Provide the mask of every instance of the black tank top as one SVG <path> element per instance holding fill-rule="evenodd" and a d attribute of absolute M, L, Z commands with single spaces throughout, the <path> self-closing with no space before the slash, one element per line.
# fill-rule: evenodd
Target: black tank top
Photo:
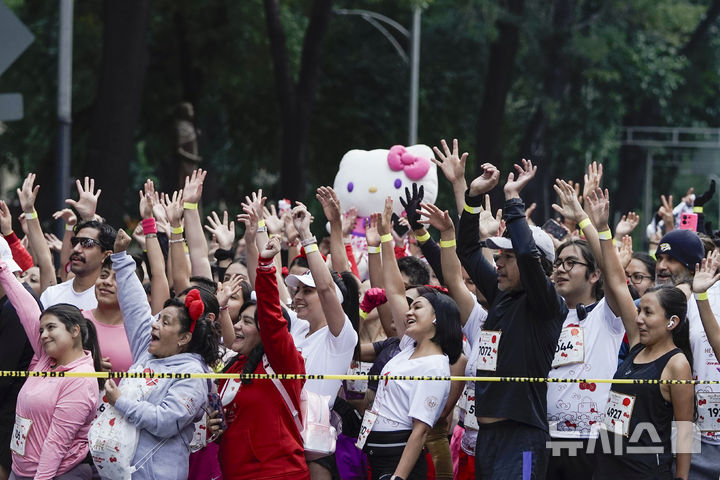
<path fill-rule="evenodd" d="M 615 452 L 615 434 L 609 434 L 610 444 L 614 453 L 603 452 L 602 443 L 598 440 L 595 452 L 601 452 L 598 458 L 598 466 L 594 479 L 609 478 L 616 479 L 645 478 L 672 478 L 671 425 L 673 418 L 673 406 L 663 398 L 659 384 L 620 384 L 612 383 L 611 391 L 636 397 L 631 415 L 628 436 L 621 436 L 622 452 Z M 638 364 L 634 363 L 635 358 L 646 347 L 638 343 L 629 353 L 615 374 L 614 379 L 660 379 L 663 371 L 670 358 L 682 351 L 677 347 L 650 363 Z M 645 451 L 652 449 L 652 453 L 635 453 L 641 446 Z M 654 425 L 653 429 L 644 428 L 649 424 Z"/>

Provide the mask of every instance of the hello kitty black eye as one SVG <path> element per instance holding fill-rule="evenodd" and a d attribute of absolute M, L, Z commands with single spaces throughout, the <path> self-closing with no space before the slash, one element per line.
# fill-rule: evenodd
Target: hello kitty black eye
<path fill-rule="evenodd" d="M 394 187 L 397 189 L 401 188 L 402 184 L 402 183 L 401 179 L 396 179 L 394 183 Z"/>
<path fill-rule="evenodd" d="M 352 192 L 354 188 L 354 186 L 353 182 L 349 182 L 347 185 L 347 188 L 348 192 Z"/>

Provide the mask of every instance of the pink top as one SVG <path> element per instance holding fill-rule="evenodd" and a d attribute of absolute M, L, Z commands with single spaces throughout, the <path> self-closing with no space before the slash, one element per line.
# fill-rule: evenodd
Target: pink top
<path fill-rule="evenodd" d="M 126 333 L 124 325 L 107 325 L 96 320 L 92 310 L 82 310 L 82 314 L 93 323 L 97 331 L 98 341 L 102 357 L 109 357 L 113 371 L 121 371 L 126 372 L 133 363 L 132 354 Z"/>
<path fill-rule="evenodd" d="M 12 458 L 13 462 L 12 469 L 17 476 L 32 477 L 36 480 L 49 480 L 56 476 L 64 474 L 83 461 L 88 452 L 88 432 L 98 404 L 99 394 L 97 378 L 50 378 L 28 377 L 18 396 L 16 415 L 32 422 L 28 431 L 24 457 L 14 452 Z M 25 289 L 8 269 L 5 262 L 0 261 L 0 283 L 15 308 L 35 353 L 29 369 L 36 371 L 57 371 L 95 372 L 93 360 L 89 353 L 67 365 L 50 368 L 55 362 L 44 351 L 41 345 L 39 330 L 40 309 L 34 298 Z"/>

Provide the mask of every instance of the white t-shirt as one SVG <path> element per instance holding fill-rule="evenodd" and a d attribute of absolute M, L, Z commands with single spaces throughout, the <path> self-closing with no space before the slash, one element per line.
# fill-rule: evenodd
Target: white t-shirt
<path fill-rule="evenodd" d="M 477 365 L 480 353 L 479 349 L 480 345 L 479 339 L 482 328 L 487 317 L 487 312 L 477 301 L 462 330 L 471 348 L 465 370 L 465 376 L 476 376 L 477 370 Z M 466 454 L 474 456 L 478 430 L 466 427 L 461 440 L 461 447 Z M 465 389 L 474 391 L 475 382 L 469 380 L 466 384 Z M 464 417 L 465 424 L 468 425 L 468 421 Z M 461 399 L 465 398 L 465 391 Z"/>
<path fill-rule="evenodd" d="M 309 329 L 309 323 L 304 320 L 297 320 L 296 315 L 290 323 L 297 324 L 297 328 L 293 325 L 295 345 L 305 360 L 305 369 L 307 374 L 322 374 L 345 375 L 349 369 L 358 337 L 348 317 L 345 315 L 345 322 L 340 334 L 336 337 L 331 333 L 327 325 L 319 329 L 310 336 L 306 336 Z M 305 387 L 310 391 L 330 397 L 329 406 L 333 405 L 341 384 L 341 380 L 306 380 Z"/>
<path fill-rule="evenodd" d="M 412 430 L 413 418 L 423 422 L 432 428 L 442 412 L 450 391 L 450 381 L 429 380 L 425 381 L 410 381 L 387 380 L 380 381 L 374 404 L 378 417 L 372 429 L 374 431 Z M 406 375 L 411 376 L 450 376 L 449 358 L 445 355 L 433 355 L 412 359 L 410 358 L 415 350 L 415 340 L 405 335 L 400 342 L 401 351 L 384 366 L 381 375 L 386 376 Z"/>
<path fill-rule="evenodd" d="M 70 304 L 75 306 L 82 310 L 91 310 L 97 308 L 97 299 L 95 295 L 95 290 L 94 285 L 90 288 L 82 292 L 76 292 L 73 287 L 74 278 L 64 282 L 47 288 L 41 295 L 40 300 L 45 309 L 53 305 L 64 303 Z"/>
<path fill-rule="evenodd" d="M 703 380 L 720 380 L 720 365 L 707 338 L 699 313 L 696 301 L 693 296 L 688 300 L 687 309 L 687 316 L 689 323 L 689 336 L 691 349 L 693 356 L 693 378 Z M 720 311 L 720 283 L 715 283 L 708 291 L 708 299 L 717 321 Z M 720 445 L 720 432 L 702 432 L 701 441 L 712 444 Z M 709 392 L 720 392 L 720 385 L 701 385 L 696 385 L 696 393 Z"/>
<path fill-rule="evenodd" d="M 603 378 L 612 379 L 617 369 L 617 354 L 625 332 L 622 320 L 614 314 L 603 297 L 583 321 L 578 320 L 576 309 L 570 309 L 562 327 L 582 332 L 584 359 L 583 363 L 576 363 L 559 366 L 550 370 L 548 378 Z M 550 433 L 553 438 L 590 438 L 592 425 L 601 422 L 611 383 L 548 383 L 547 410 Z"/>

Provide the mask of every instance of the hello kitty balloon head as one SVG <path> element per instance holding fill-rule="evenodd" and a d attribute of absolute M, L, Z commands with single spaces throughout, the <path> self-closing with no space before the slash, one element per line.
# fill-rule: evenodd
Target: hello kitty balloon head
<path fill-rule="evenodd" d="M 378 149 L 369 151 L 361 150 L 351 150 L 343 156 L 334 183 L 334 189 L 338 196 L 343 210 L 346 211 L 352 207 L 356 208 L 358 217 L 367 217 L 374 212 L 382 212 L 386 196 L 391 196 L 394 201 L 394 212 L 400 216 L 403 209 L 398 199 L 405 194 L 405 187 L 411 188 L 413 183 L 424 186 L 424 202 L 434 203 L 437 197 L 438 187 L 437 166 L 430 160 L 434 157 L 432 151 L 427 145 L 416 145 L 408 147 L 397 145 L 388 150 Z"/>

